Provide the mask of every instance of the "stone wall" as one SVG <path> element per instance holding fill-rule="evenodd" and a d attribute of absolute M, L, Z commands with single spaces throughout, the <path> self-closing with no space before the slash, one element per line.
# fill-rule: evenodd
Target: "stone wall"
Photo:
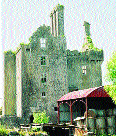
<path fill-rule="evenodd" d="M 16 57 L 16 105 L 17 113 L 17 117 L 21 117 L 22 115 L 22 69 L 21 71 L 22 65 L 22 58 L 21 49 L 17 52 Z"/>
<path fill-rule="evenodd" d="M 4 110 L 3 108 L 4 112 L 4 115 L 15 115 L 16 113 L 16 57 L 14 53 L 10 51 L 9 51 L 5 53 L 4 56 Z"/>
<path fill-rule="evenodd" d="M 67 73 L 67 68 L 66 47 L 66 40 L 64 36 L 54 37 L 48 32 L 50 34 L 41 36 L 42 27 L 41 27 L 37 30 L 36 35 L 36 43 L 33 39 L 33 35 L 32 37 L 32 41 L 27 45 L 22 45 L 21 49 L 22 53 L 21 69 L 22 69 L 22 97 L 22 117 L 28 119 L 27 122 L 29 121 L 29 116 L 35 112 L 46 110 L 48 116 L 50 116 L 50 122 L 54 122 L 53 123 L 57 121 L 57 111 L 55 111 L 57 107 L 57 101 L 60 97 L 68 92 Z M 40 38 L 44 37 L 46 42 L 45 41 L 46 47 L 45 48 L 41 47 Z M 41 64 L 43 56 L 45 60 L 45 64 Z M 43 26 L 43 30 L 44 28 L 46 26 Z"/>
<path fill-rule="evenodd" d="M 5 116 L 1 118 L 1 125 L 7 126 L 9 128 L 19 127 L 20 123 L 20 118 L 18 118 L 15 116 Z"/>
<path fill-rule="evenodd" d="M 101 86 L 102 84 L 102 78 L 101 69 L 101 65 L 103 61 L 103 53 L 102 51 L 98 52 L 93 51 L 89 50 L 91 51 L 80 52 L 76 51 L 71 51 L 67 50 L 67 64 L 68 80 L 68 84 L 70 91 L 74 90 L 79 89 L 79 90 L 84 89 L 95 87 Z"/>

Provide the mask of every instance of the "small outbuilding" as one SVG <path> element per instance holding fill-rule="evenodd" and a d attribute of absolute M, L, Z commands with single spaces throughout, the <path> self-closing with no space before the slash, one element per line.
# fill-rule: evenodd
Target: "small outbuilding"
<path fill-rule="evenodd" d="M 99 87 L 91 88 L 82 90 L 74 91 L 67 94 L 63 96 L 57 101 L 58 105 L 58 124 L 61 123 L 66 123 L 70 122 L 72 125 L 75 118 L 84 116 L 88 111 L 90 109 L 94 110 L 96 113 L 97 111 L 96 115 L 101 114 L 101 116 L 106 116 L 106 114 L 111 114 L 107 112 L 113 112 L 112 109 L 116 110 L 116 106 L 113 101 L 111 97 L 108 95 L 103 86 L 101 86 Z M 114 115 L 115 113 L 115 111 L 114 110 Z M 109 110 L 110 108 L 111 110 Z M 88 115 L 87 113 L 86 115 Z"/>

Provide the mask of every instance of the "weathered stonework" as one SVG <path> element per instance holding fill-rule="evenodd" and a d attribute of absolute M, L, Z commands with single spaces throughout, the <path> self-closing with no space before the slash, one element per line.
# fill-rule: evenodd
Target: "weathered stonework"
<path fill-rule="evenodd" d="M 17 117 L 21 117 L 22 115 L 22 100 L 21 102 L 22 98 L 22 72 L 21 74 L 22 70 L 21 72 L 22 61 L 21 56 L 22 58 L 21 54 L 22 56 L 21 48 L 20 48 L 17 53 L 16 58 L 16 102 L 17 110 L 16 108 L 17 116 Z"/>
<path fill-rule="evenodd" d="M 6 94 L 9 92 L 13 98 L 14 95 L 13 103 L 9 110 L 6 105 L 5 109 L 5 115 L 16 115 L 22 119 L 21 122 L 25 121 L 29 124 L 29 119 L 32 114 L 39 111 L 46 110 L 48 116 L 50 116 L 50 122 L 57 123 L 57 113 L 56 109 L 57 105 L 57 100 L 62 96 L 70 91 L 87 88 L 94 87 L 102 85 L 101 66 L 103 59 L 103 51 L 87 50 L 83 52 L 78 52 L 77 50 L 71 51 L 66 49 L 66 39 L 64 35 L 64 8 L 61 4 L 55 8 L 51 14 L 51 20 L 52 24 L 51 31 L 49 26 L 44 25 L 39 27 L 33 34 L 30 38 L 30 43 L 26 45 L 25 44 L 21 44 L 19 49 L 16 54 L 12 60 L 8 59 L 8 62 L 5 58 L 5 68 L 9 62 L 11 66 L 12 64 L 12 69 L 9 65 L 5 70 L 6 74 L 5 75 L 5 96 L 4 94 L 5 103 L 7 106 Z M 14 91 L 7 87 L 7 84 L 14 87 Z M 7 75 L 12 76 L 10 80 L 7 77 Z M 14 111 L 10 110 L 14 107 Z M 11 103 L 10 99 L 7 100 Z M 8 70 L 10 67 L 10 71 Z"/>
<path fill-rule="evenodd" d="M 16 115 L 16 58 L 15 54 L 11 51 L 4 53 L 4 82 L 5 80 L 4 85 L 4 109 L 5 109 L 3 113 L 5 114 L 3 115 L 7 115 L 11 116 Z"/>
<path fill-rule="evenodd" d="M 68 79 L 68 83 L 69 89 L 70 91 L 80 89 L 78 90 L 82 89 L 89 88 L 97 86 L 101 86 L 102 85 L 101 66 L 103 59 L 103 51 L 95 51 L 91 50 L 83 52 L 79 52 L 75 50 L 76 51 L 71 51 L 67 50 L 67 65 Z M 84 75 L 83 70 L 83 66 L 86 66 L 86 70 L 85 68 L 86 73 Z"/>

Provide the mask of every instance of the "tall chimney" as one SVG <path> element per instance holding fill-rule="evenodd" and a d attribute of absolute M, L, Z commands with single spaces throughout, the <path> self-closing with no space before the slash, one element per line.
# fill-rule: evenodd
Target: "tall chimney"
<path fill-rule="evenodd" d="M 50 15 L 51 21 L 51 31 L 52 35 L 56 37 L 57 36 L 64 35 L 64 6 L 63 5 L 59 5 L 58 3 L 58 7 L 57 5 L 53 10 Z"/>

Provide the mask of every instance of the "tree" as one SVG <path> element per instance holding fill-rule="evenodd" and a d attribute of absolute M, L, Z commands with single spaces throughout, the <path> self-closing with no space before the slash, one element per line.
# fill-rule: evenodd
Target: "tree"
<path fill-rule="evenodd" d="M 105 85 L 104 87 L 105 89 L 113 100 L 116 105 L 116 85 Z"/>
<path fill-rule="evenodd" d="M 2 115 L 2 107 L 0 107 L 0 115 Z"/>
<path fill-rule="evenodd" d="M 111 81 L 112 83 L 116 85 L 116 51 L 115 51 L 112 56 L 112 58 L 110 58 L 110 59 L 107 63 L 107 71 L 108 69 L 107 76 L 107 80 Z"/>
<path fill-rule="evenodd" d="M 32 122 L 40 124 L 43 123 L 48 123 L 49 121 L 49 116 L 48 118 L 45 111 L 41 112 L 35 113 L 33 113 L 34 119 L 34 121 Z"/>
<path fill-rule="evenodd" d="M 116 51 L 115 51 L 112 56 L 112 58 L 110 58 L 110 59 L 107 63 L 107 69 L 108 71 L 106 75 L 108 81 L 111 81 L 113 83 L 110 85 L 106 85 L 105 88 L 106 92 L 107 91 L 114 101 L 116 104 Z"/>

